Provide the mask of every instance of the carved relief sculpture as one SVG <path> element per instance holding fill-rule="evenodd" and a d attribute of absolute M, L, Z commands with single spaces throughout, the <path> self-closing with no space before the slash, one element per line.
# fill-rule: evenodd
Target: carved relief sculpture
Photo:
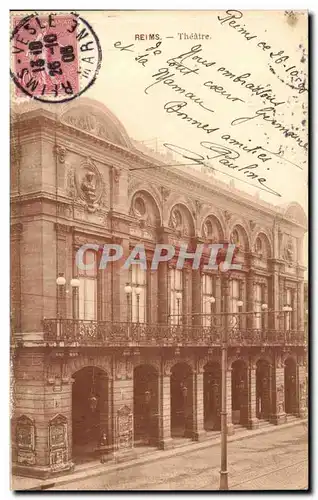
<path fill-rule="evenodd" d="M 52 469 L 57 469 L 63 467 L 67 462 L 67 419 L 62 415 L 56 415 L 49 423 L 49 445 L 50 461 L 50 465 Z"/>
<path fill-rule="evenodd" d="M 35 465 L 35 428 L 34 421 L 27 416 L 23 415 L 17 420 L 16 429 L 16 440 L 18 459 L 18 463 L 29 465 Z"/>
<path fill-rule="evenodd" d="M 120 452 L 120 450 L 125 450 L 129 449 L 133 447 L 133 415 L 131 409 L 127 405 L 123 405 L 117 412 L 117 448 Z"/>
<path fill-rule="evenodd" d="M 75 182 L 79 199 L 85 206 L 88 212 L 93 213 L 102 206 L 104 205 L 105 189 L 102 177 L 94 162 L 88 157 L 80 166 L 75 173 Z"/>
<path fill-rule="evenodd" d="M 294 255 L 293 242 L 291 238 L 289 238 L 286 244 L 284 251 L 284 256 L 285 260 L 291 263 L 294 259 Z"/>
<path fill-rule="evenodd" d="M 178 209 L 174 209 L 171 214 L 170 220 L 168 225 L 174 229 L 181 229 L 182 223 L 182 217 L 180 212 Z"/>

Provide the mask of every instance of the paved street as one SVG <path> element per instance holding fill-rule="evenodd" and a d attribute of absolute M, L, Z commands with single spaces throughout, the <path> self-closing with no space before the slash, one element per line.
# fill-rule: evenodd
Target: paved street
<path fill-rule="evenodd" d="M 245 490 L 306 489 L 308 484 L 307 477 L 307 430 L 302 424 L 295 427 L 284 429 L 242 440 L 229 443 L 228 452 L 229 488 L 235 490 Z M 104 475 L 69 483 L 52 489 L 69 490 L 218 490 L 219 479 L 220 447 L 216 446 L 209 448 L 198 450 L 147 464 L 132 467 L 115 472 L 109 472 Z"/>

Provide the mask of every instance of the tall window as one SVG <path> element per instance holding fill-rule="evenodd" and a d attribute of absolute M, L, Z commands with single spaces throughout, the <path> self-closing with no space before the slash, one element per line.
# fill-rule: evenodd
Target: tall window
<path fill-rule="evenodd" d="M 97 320 L 97 254 L 93 251 L 87 249 L 83 257 L 83 261 L 85 265 L 92 265 L 92 269 L 86 270 L 79 270 L 79 279 L 80 283 L 79 290 L 79 319 L 90 320 Z"/>
<path fill-rule="evenodd" d="M 239 309 L 238 303 L 241 299 L 240 294 L 240 281 L 238 280 L 232 280 L 231 283 L 231 312 L 235 313 L 240 312 L 240 307 Z"/>
<path fill-rule="evenodd" d="M 131 277 L 132 295 L 131 299 L 132 313 L 132 322 L 138 323 L 142 323 L 146 322 L 146 305 L 147 291 L 146 270 L 141 269 L 140 265 L 132 265 L 131 270 Z"/>
<path fill-rule="evenodd" d="M 263 300 L 262 285 L 260 284 L 256 284 L 255 289 L 254 311 L 261 313 Z M 261 329 L 263 325 L 263 316 L 264 315 L 260 314 L 256 316 L 255 321 L 255 328 L 257 329 Z"/>
<path fill-rule="evenodd" d="M 183 279 L 182 270 L 174 269 L 170 269 L 169 277 L 170 281 L 170 311 L 171 317 L 170 319 L 172 324 L 181 324 L 182 315 L 183 299 Z"/>
<path fill-rule="evenodd" d="M 235 279 L 231 281 L 231 311 L 232 313 L 236 313 L 241 312 L 241 309 L 238 304 L 241 299 L 240 292 L 240 281 Z M 238 315 L 237 319 L 238 318 L 233 325 L 233 327 L 235 327 L 240 328 L 241 322 L 241 321 Z"/>
<path fill-rule="evenodd" d="M 203 326 L 210 326 L 211 322 L 211 306 L 213 311 L 214 304 L 211 305 L 211 299 L 212 295 L 215 299 L 214 288 L 214 280 L 212 275 L 208 274 L 203 274 L 202 281 L 202 308 L 203 318 L 202 322 Z"/>
<path fill-rule="evenodd" d="M 287 312 L 286 314 L 285 312 L 285 328 L 286 330 L 290 330 L 292 326 L 292 314 L 291 312 Z M 286 305 L 291 306 L 292 306 L 292 291 L 291 289 L 287 289 L 286 292 Z"/>

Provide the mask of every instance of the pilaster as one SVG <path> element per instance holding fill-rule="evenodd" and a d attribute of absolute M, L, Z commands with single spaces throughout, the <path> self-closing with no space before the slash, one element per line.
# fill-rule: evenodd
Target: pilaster
<path fill-rule="evenodd" d="M 256 417 L 256 365 L 250 360 L 248 368 L 248 419 L 247 424 L 248 428 L 253 429 L 258 427 L 259 425 L 258 419 Z"/>
<path fill-rule="evenodd" d="M 193 383 L 193 440 L 198 441 L 202 440 L 206 434 L 204 427 L 204 377 L 203 368 L 199 367 L 193 375 L 194 378 Z"/>
<path fill-rule="evenodd" d="M 161 368 L 161 372 L 158 378 L 159 388 L 159 449 L 168 449 L 172 447 L 171 428 L 171 411 L 170 388 L 170 367 L 167 363 L 163 362 Z"/>
<path fill-rule="evenodd" d="M 272 410 L 272 414 L 270 418 L 271 422 L 277 425 L 282 424 L 286 422 L 285 404 L 284 400 L 285 398 L 284 375 L 284 365 L 281 354 L 275 354 L 275 362 L 273 366 L 272 387 L 272 399 L 273 403 Z"/>

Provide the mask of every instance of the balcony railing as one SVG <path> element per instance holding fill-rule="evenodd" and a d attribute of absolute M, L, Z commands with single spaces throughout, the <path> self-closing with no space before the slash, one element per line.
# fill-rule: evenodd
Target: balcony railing
<path fill-rule="evenodd" d="M 153 324 L 139 323 L 122 323 L 99 321 L 60 319 L 43 319 L 44 341 L 50 345 L 63 343 L 66 345 L 123 347 L 130 346 L 150 347 L 179 346 L 220 346 L 222 338 L 222 327 Z M 264 330 L 250 329 L 233 329 L 229 328 L 227 334 L 227 341 L 229 346 L 252 346 L 275 345 L 283 346 L 294 345 L 306 345 L 305 335 L 303 331 Z"/>

